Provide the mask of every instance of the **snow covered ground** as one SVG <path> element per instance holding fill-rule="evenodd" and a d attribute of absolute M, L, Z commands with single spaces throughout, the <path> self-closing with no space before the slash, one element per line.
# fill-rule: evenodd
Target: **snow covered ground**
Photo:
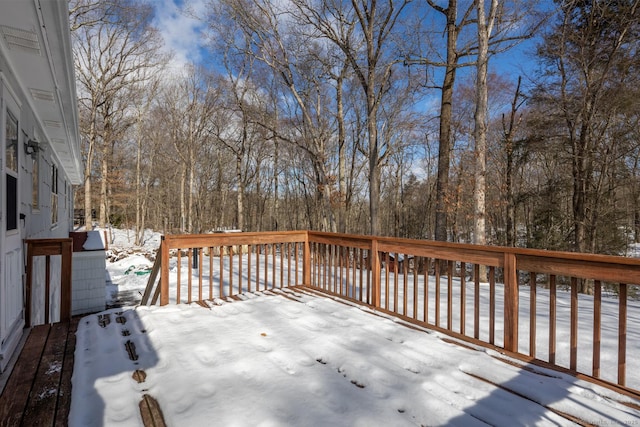
<path fill-rule="evenodd" d="M 229 425 L 233 426 L 414 425 L 572 425 L 571 417 L 596 425 L 640 425 L 640 402 L 575 378 L 532 366 L 518 367 L 492 350 L 459 346 L 437 333 L 412 329 L 391 318 L 373 314 L 364 309 L 302 291 L 282 296 L 282 291 L 249 293 L 243 301 L 226 302 L 219 299 L 208 308 L 184 304 L 161 307 L 118 308 L 83 318 L 78 327 L 70 426 L 142 426 L 138 405 L 145 394 L 157 399 L 168 425 L 183 426 Z M 111 285 L 107 285 L 107 295 L 113 303 L 121 291 L 141 294 L 148 275 L 134 273 L 152 265 L 146 257 L 134 255 L 107 265 Z M 115 251 L 130 244 L 125 233 L 115 230 L 110 245 Z M 147 374 L 143 382 L 137 382 L 136 369 Z M 638 370 L 629 367 L 627 375 L 637 380 Z M 149 235 L 150 249 L 158 248 L 155 236 Z M 635 320 L 630 326 L 630 335 L 637 334 Z"/>

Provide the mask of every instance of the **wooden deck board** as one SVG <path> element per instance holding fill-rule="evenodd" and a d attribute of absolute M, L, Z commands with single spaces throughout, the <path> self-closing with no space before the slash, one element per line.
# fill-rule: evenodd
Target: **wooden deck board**
<path fill-rule="evenodd" d="M 68 424 L 68 419 L 71 402 L 71 381 L 74 365 L 74 357 L 76 342 L 75 336 L 80 317 L 72 318 L 68 330 L 66 340 L 66 346 L 62 368 L 60 385 L 56 410 L 54 426 L 59 427 L 66 427 Z"/>
<path fill-rule="evenodd" d="M 24 425 L 53 425 L 60 383 L 63 360 L 65 355 L 65 350 L 67 334 L 69 327 L 69 323 L 58 323 L 51 326 L 49 334 L 47 338 L 30 394 L 28 399 L 28 403 L 24 413 L 23 422 Z"/>
<path fill-rule="evenodd" d="M 49 332 L 49 325 L 33 328 L 30 332 L 24 347 L 18 360 L 12 371 L 9 379 L 0 398 L 0 419 L 3 425 L 9 426 L 20 425 L 28 400 L 42 352 Z"/>
<path fill-rule="evenodd" d="M 77 328 L 78 319 L 73 319 L 70 323 L 66 322 L 49 325 L 36 326 L 30 330 L 24 346 L 0 396 L 0 426 L 30 426 L 34 425 L 51 426 L 66 426 L 70 407 L 71 391 L 71 379 L 73 368 L 73 356 L 75 349 L 75 332 Z"/>

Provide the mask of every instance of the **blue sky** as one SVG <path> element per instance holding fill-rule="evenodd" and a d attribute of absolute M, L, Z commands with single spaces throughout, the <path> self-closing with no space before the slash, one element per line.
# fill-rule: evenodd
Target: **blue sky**
<path fill-rule="evenodd" d="M 183 11 L 185 2 L 181 0 L 154 0 L 156 11 L 156 24 L 164 40 L 166 48 L 174 53 L 174 57 L 171 64 L 171 68 L 177 70 L 183 69 L 185 65 L 192 63 L 199 64 L 205 59 L 206 52 L 203 47 L 205 41 L 202 32 L 204 28 L 203 22 L 192 17 Z M 203 16 L 202 12 L 207 6 L 208 0 L 187 0 L 189 8 L 195 16 Z"/>
<path fill-rule="evenodd" d="M 156 24 L 164 39 L 166 48 L 174 53 L 174 58 L 171 65 L 173 69 L 179 70 L 189 63 L 202 64 L 206 59 L 207 51 L 204 47 L 205 41 L 203 34 L 205 23 L 191 16 L 206 16 L 205 12 L 211 0 L 153 0 L 156 10 Z M 533 52 L 535 48 L 535 40 L 529 40 L 507 52 L 497 56 L 491 60 L 491 67 L 494 72 L 506 72 L 513 76 L 514 81 L 519 74 L 530 72 L 533 65 L 527 55 Z M 191 13 L 184 13 L 185 5 L 187 5 Z M 549 1 L 544 0 L 543 4 Z"/>

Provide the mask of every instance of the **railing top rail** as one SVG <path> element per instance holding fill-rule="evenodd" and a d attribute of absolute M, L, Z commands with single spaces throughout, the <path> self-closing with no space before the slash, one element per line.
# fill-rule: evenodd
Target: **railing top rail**
<path fill-rule="evenodd" d="M 45 239 L 24 239 L 24 243 L 28 246 L 31 256 L 36 256 L 59 255 L 63 254 L 64 248 L 65 245 L 69 245 L 68 251 L 72 246 L 73 242 L 73 238 L 47 238 Z"/>
<path fill-rule="evenodd" d="M 499 267 L 503 267 L 506 255 L 515 256 L 519 269 L 549 274 L 568 275 L 590 279 L 636 284 L 640 284 L 640 259 L 618 256 L 496 246 L 484 246 L 471 244 L 360 235 L 311 231 L 281 231 L 277 232 L 254 232 L 220 233 L 188 235 L 166 235 L 162 237 L 168 249 L 179 249 L 201 247 L 235 245 L 253 245 L 295 242 L 312 242 L 355 247 L 363 249 L 370 249 L 374 240 L 380 252 L 395 252 L 446 260 L 467 262 Z M 54 242 L 61 239 L 50 239 Z"/>
<path fill-rule="evenodd" d="M 28 244 L 38 245 L 55 244 L 59 244 L 71 241 L 74 240 L 71 238 L 46 238 L 42 239 L 24 239 L 24 242 Z"/>
<path fill-rule="evenodd" d="M 162 236 L 162 241 L 166 243 L 168 249 L 180 249 L 185 248 L 233 245 L 266 244 L 274 243 L 303 242 L 307 240 L 307 231 L 283 231 L 281 232 L 243 232 L 225 233 L 170 235 L 166 235 Z"/>
<path fill-rule="evenodd" d="M 390 237 L 355 235 L 313 231 L 308 231 L 310 239 L 317 238 L 321 236 L 326 239 L 330 239 L 334 240 L 339 239 L 343 240 L 368 241 L 375 239 L 379 245 L 399 247 L 401 246 L 410 249 L 431 248 L 461 250 L 460 249 L 477 253 L 483 252 L 486 253 L 514 254 L 518 256 L 550 258 L 573 260 L 583 262 L 610 264 L 620 264 L 632 266 L 640 266 L 640 258 L 633 258 L 620 256 L 573 252 L 499 246 L 487 246 L 462 243 L 458 243 Z"/>

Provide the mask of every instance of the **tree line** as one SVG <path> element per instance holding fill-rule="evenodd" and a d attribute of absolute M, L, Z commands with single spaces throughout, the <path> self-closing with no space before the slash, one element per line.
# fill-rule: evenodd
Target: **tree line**
<path fill-rule="evenodd" d="M 196 14 L 205 26 L 206 61 L 171 70 L 171 56 L 164 51 L 151 3 L 140 0 L 70 0 L 70 18 L 75 55 L 83 153 L 85 161 L 84 186 L 76 191 L 76 202 L 84 207 L 86 219 L 96 209 L 100 226 L 108 223 L 135 228 L 138 241 L 146 227 L 166 232 L 199 233 L 228 227 L 251 231 L 303 229 L 603 253 L 623 254 L 629 243 L 640 240 L 640 174 L 638 132 L 639 0 L 529 2 L 517 0 L 212 0 Z M 500 66 L 508 55 L 522 57 L 523 68 Z M 183 13 L 196 15 L 187 2 Z"/>

